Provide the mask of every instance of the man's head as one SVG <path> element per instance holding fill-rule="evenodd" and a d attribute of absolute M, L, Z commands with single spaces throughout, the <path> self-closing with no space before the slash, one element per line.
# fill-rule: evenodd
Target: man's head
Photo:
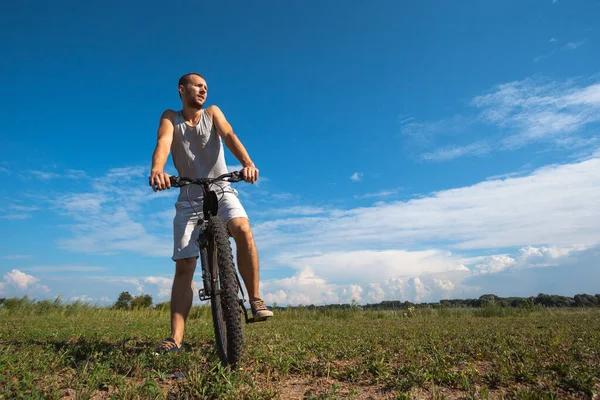
<path fill-rule="evenodd" d="M 198 73 L 189 73 L 182 76 L 179 80 L 178 87 L 179 95 L 184 105 L 193 108 L 202 108 L 205 102 L 207 95 L 207 85 L 203 76 Z"/>

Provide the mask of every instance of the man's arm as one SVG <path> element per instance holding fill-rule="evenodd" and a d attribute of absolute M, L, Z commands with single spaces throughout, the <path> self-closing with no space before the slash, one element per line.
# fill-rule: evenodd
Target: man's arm
<path fill-rule="evenodd" d="M 232 127 L 226 119 L 222 111 L 215 105 L 209 107 L 210 115 L 219 135 L 223 140 L 225 144 L 235 157 L 239 160 L 243 167 L 242 174 L 246 182 L 253 183 L 258 179 L 259 172 L 252 161 L 245 148 L 241 142 L 234 133 Z"/>
<path fill-rule="evenodd" d="M 173 122 L 176 113 L 172 110 L 166 110 L 162 115 L 159 124 L 156 147 L 152 157 L 152 166 L 149 181 L 150 186 L 155 190 L 153 191 L 168 189 L 171 187 L 169 179 L 169 175 L 164 173 L 164 168 L 168 158 L 173 138 L 174 126 Z"/>

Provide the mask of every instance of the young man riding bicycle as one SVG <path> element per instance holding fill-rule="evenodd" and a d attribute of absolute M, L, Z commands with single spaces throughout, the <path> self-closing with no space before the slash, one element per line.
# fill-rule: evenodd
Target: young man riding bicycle
<path fill-rule="evenodd" d="M 201 74 L 191 73 L 180 77 L 178 88 L 183 107 L 181 111 L 167 110 L 162 114 L 159 125 L 157 142 L 152 159 L 152 166 L 149 183 L 155 191 L 170 189 L 169 175 L 163 171 L 170 152 L 178 175 L 193 179 L 218 176 L 228 172 L 225 161 L 223 142 L 243 166 L 242 174 L 245 181 L 253 184 L 258 178 L 259 172 L 220 109 L 214 105 L 204 109 L 208 87 Z M 176 214 L 173 222 L 175 274 L 171 294 L 171 336 L 159 345 L 157 353 L 180 351 L 186 319 L 192 304 L 193 294 L 193 277 L 199 252 L 197 241 L 198 232 L 195 228 L 199 217 L 193 210 L 202 210 L 201 188 L 189 188 L 189 195 L 192 205 L 188 202 L 188 194 L 181 190 L 175 206 Z M 257 251 L 247 215 L 237 196 L 237 192 L 227 182 L 219 183 L 223 194 L 219 201 L 218 215 L 224 220 L 237 248 L 237 264 L 248 294 L 254 319 L 261 322 L 274 314 L 268 310 L 259 296 L 259 267 Z"/>

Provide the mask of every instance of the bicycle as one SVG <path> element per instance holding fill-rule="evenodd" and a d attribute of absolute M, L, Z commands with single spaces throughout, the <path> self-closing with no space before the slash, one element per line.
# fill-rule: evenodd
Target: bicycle
<path fill-rule="evenodd" d="M 218 197 L 216 191 L 210 189 L 210 185 L 220 182 L 229 182 L 233 183 L 242 181 L 241 171 L 236 171 L 213 178 L 205 178 L 193 179 L 175 176 L 170 177 L 171 187 L 182 187 L 197 184 L 203 188 L 203 215 L 198 221 L 196 229 L 200 229 L 198 237 L 198 245 L 200 249 L 203 288 L 199 289 L 199 297 L 202 302 L 210 299 L 217 351 L 221 362 L 224 366 L 228 364 L 234 365 L 241 358 L 244 342 L 244 328 L 240 314 L 244 315 L 246 324 L 254 322 L 254 318 L 249 318 L 247 309 L 243 306 L 246 300 L 235 266 L 227 228 L 224 221 L 217 215 L 218 209 Z M 241 299 L 237 294 L 241 292 Z"/>

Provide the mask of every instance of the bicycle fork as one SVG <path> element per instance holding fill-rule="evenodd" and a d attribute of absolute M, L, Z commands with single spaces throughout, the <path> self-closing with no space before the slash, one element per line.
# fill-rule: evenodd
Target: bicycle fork
<path fill-rule="evenodd" d="M 199 289 L 199 297 L 201 301 L 206 301 L 211 299 L 212 295 L 211 276 L 210 272 L 208 268 L 209 263 L 208 256 L 208 239 L 205 233 L 206 223 L 205 221 L 199 220 L 197 225 L 197 229 L 199 229 L 199 235 L 197 241 L 200 251 L 200 258 L 202 274 L 203 288 Z"/>

